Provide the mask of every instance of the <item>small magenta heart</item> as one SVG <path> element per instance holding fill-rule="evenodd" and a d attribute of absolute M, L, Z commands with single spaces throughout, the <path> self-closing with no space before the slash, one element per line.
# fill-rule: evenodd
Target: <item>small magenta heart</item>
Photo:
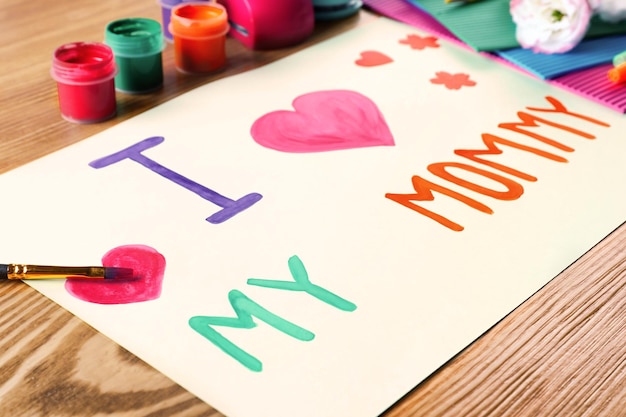
<path fill-rule="evenodd" d="M 102 259 L 102 265 L 106 267 L 117 267 L 132 268 L 134 272 L 134 280 L 109 280 L 68 279 L 65 283 L 66 290 L 75 297 L 88 302 L 102 304 L 125 304 L 153 300 L 160 297 L 166 262 L 164 256 L 151 247 L 143 245 L 128 245 L 115 248 L 106 253 Z"/>
<path fill-rule="evenodd" d="M 280 151 L 296 153 L 317 152 L 377 146 L 394 146 L 394 139 L 383 116 L 374 102 L 362 94 L 347 90 L 328 90 L 305 94 L 297 97 L 292 104 L 295 111 L 280 110 L 265 114 L 255 121 L 251 128 L 251 134 L 254 140 L 262 146 Z"/>
<path fill-rule="evenodd" d="M 355 61 L 355 64 L 365 67 L 370 67 L 384 65 L 394 61 L 387 55 L 377 51 L 364 51 L 360 53 L 360 58 Z"/>

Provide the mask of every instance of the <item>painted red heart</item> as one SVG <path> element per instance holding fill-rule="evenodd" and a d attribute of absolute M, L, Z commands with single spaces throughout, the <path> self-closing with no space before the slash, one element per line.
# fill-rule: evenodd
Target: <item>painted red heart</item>
<path fill-rule="evenodd" d="M 127 245 L 114 248 L 106 253 L 102 259 L 102 265 L 106 267 L 119 267 L 132 268 L 134 272 L 134 279 L 126 281 L 71 279 L 66 280 L 65 287 L 70 294 L 84 301 L 101 304 L 123 304 L 153 300 L 160 297 L 166 262 L 164 257 L 153 248 L 143 245 Z"/>
<path fill-rule="evenodd" d="M 305 94 L 296 98 L 292 104 L 295 111 L 280 110 L 265 114 L 254 122 L 251 128 L 251 135 L 256 142 L 263 146 L 280 151 L 298 153 L 327 151 L 376 146 L 394 146 L 394 139 L 382 114 L 374 102 L 358 92 L 346 90 L 328 90 Z"/>
<path fill-rule="evenodd" d="M 355 64 L 365 67 L 369 67 L 378 66 L 386 64 L 393 62 L 393 59 L 386 55 L 380 52 L 376 51 L 364 51 L 360 53 L 360 58 L 355 61 Z"/>

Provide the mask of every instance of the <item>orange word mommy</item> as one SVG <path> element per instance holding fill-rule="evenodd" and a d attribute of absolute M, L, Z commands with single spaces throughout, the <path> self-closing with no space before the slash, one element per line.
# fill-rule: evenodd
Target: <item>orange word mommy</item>
<path fill-rule="evenodd" d="M 555 162 L 564 163 L 569 161 L 556 152 L 573 152 L 574 148 L 545 135 L 544 130 L 548 129 L 559 137 L 572 135 L 590 140 L 595 139 L 595 135 L 571 126 L 575 122 L 586 126 L 592 124 L 610 128 L 609 124 L 582 114 L 571 112 L 557 99 L 547 95 L 546 99 L 554 108 L 527 108 L 525 109 L 542 115 L 549 114 L 559 115 L 560 120 L 565 118 L 568 122 L 557 122 L 523 111 L 516 113 L 520 121 L 498 124 L 498 128 L 518 134 L 518 141 L 487 133 L 481 135 L 485 149 L 455 149 L 453 153 L 474 163 L 456 162 L 438 162 L 428 165 L 427 170 L 435 176 L 468 190 L 499 200 L 508 201 L 517 200 L 524 193 L 524 188 L 518 180 L 537 181 L 535 176 L 498 162 L 483 157 L 503 154 L 501 147 L 505 147 L 528 153 Z M 415 175 L 411 179 L 414 192 L 406 194 L 387 193 L 385 197 L 429 218 L 454 231 L 463 231 L 463 226 L 443 215 L 422 207 L 419 202 L 436 200 L 433 193 L 437 192 L 483 213 L 492 214 L 493 210 L 484 203 L 444 186 Z M 501 185 L 500 189 L 494 189 L 454 175 L 451 171 L 471 173 L 470 177 L 483 177 Z"/>

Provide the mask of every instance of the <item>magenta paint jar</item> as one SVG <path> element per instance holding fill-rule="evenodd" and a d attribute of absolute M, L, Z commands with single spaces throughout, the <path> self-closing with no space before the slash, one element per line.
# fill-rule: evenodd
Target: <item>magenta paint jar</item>
<path fill-rule="evenodd" d="M 116 103 L 114 79 L 117 72 L 112 49 L 104 43 L 90 42 L 78 42 L 62 45 L 54 51 L 51 73 L 52 78 L 57 82 L 58 97 L 62 118 L 74 123 L 92 123 L 102 121 L 113 117 L 116 113 Z"/>

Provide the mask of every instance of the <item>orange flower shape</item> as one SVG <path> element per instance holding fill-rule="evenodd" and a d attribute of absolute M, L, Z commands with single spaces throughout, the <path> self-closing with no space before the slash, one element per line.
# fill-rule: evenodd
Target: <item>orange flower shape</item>
<path fill-rule="evenodd" d="M 420 50 L 424 49 L 428 47 L 434 48 L 438 48 L 440 46 L 437 42 L 437 38 L 433 36 L 422 37 L 422 36 L 412 34 L 403 39 L 398 42 L 401 44 L 409 45 L 412 49 L 416 49 Z"/>
<path fill-rule="evenodd" d="M 436 72 L 436 78 L 433 78 L 429 81 L 434 84 L 440 84 L 445 85 L 446 88 L 453 90 L 459 90 L 461 87 L 466 86 L 471 87 L 476 85 L 476 82 L 470 80 L 470 75 L 462 73 L 451 74 L 447 72 L 443 71 Z"/>

